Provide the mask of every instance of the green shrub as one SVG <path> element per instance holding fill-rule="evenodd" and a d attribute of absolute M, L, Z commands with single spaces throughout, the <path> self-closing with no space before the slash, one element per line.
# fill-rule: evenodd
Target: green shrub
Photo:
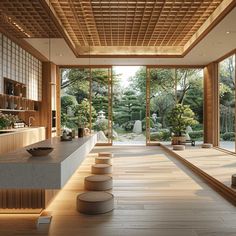
<path fill-rule="evenodd" d="M 135 121 L 133 120 L 129 121 L 128 121 L 122 124 L 121 127 L 126 131 L 132 131 L 134 126 Z"/>
<path fill-rule="evenodd" d="M 94 127 L 93 125 L 94 130 L 98 131 L 102 131 L 106 132 L 104 131 L 108 130 L 108 119 L 104 119 L 100 120 L 97 120 L 94 125 Z"/>
<path fill-rule="evenodd" d="M 226 133 L 222 134 L 222 139 L 225 141 L 235 141 L 235 133 L 233 132 L 224 132 Z"/>
<path fill-rule="evenodd" d="M 151 141 L 169 141 L 171 139 L 170 135 L 170 131 L 167 129 L 163 129 L 157 132 L 152 132 L 150 133 L 150 137 Z"/>
<path fill-rule="evenodd" d="M 161 129 L 160 132 L 162 132 L 162 137 L 163 135 L 162 139 L 164 139 L 161 141 L 167 141 L 171 140 L 171 135 L 170 130 L 166 129 Z"/>
<path fill-rule="evenodd" d="M 204 130 L 200 130 L 198 131 L 193 131 L 188 133 L 191 139 L 194 140 L 199 140 L 203 139 L 203 134 L 204 136 L 203 131 Z"/>
<path fill-rule="evenodd" d="M 146 119 L 145 117 L 142 121 L 142 129 L 145 130 L 146 130 Z M 155 124 L 154 126 L 154 122 L 152 118 L 150 118 L 150 128 L 154 128 Z"/>
<path fill-rule="evenodd" d="M 199 123 L 197 124 L 192 126 L 192 129 L 195 131 L 199 131 L 203 130 L 203 124 Z"/>

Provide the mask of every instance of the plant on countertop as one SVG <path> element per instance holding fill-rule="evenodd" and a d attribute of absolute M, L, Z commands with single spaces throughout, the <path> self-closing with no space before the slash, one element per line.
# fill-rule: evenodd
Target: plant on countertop
<path fill-rule="evenodd" d="M 171 132 L 173 132 L 175 137 L 180 137 L 185 133 L 187 126 L 192 126 L 197 124 L 198 122 L 198 121 L 194 119 L 195 114 L 194 113 L 191 109 L 189 105 L 176 104 L 175 106 L 170 112 L 168 116 L 168 120 L 171 127 Z"/>
<path fill-rule="evenodd" d="M 10 114 L 5 114 L 1 112 L 0 113 L 0 129 L 3 129 L 11 126 L 18 120 L 19 120 L 18 116 Z"/>

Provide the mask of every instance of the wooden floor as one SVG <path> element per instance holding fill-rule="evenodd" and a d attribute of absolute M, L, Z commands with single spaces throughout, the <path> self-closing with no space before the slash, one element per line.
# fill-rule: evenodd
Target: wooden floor
<path fill-rule="evenodd" d="M 232 174 L 236 174 L 236 155 L 225 152 L 219 149 L 212 148 L 210 149 L 203 148 L 202 149 L 200 145 L 198 146 L 192 147 L 187 145 L 185 151 L 174 151 L 172 152 L 178 153 L 182 157 L 202 170 L 227 186 L 231 188 L 231 178 Z M 172 146 L 167 146 L 168 148 L 172 150 Z"/>
<path fill-rule="evenodd" d="M 49 230 L 41 226 L 37 231 L 34 224 L 36 217 L 31 215 L 27 216 L 20 216 L 0 215 L 0 235 L 42 235 L 65 236 L 81 235 L 82 236 L 110 236 L 121 236 L 126 235 L 133 236 L 147 236 L 151 235 L 160 236 L 236 236 L 236 208 L 224 199 L 199 178 L 174 158 L 170 156 L 159 147 L 126 147 L 96 147 L 86 160 L 82 164 L 70 181 L 60 193 L 47 210 L 52 212 L 53 218 Z M 113 171 L 114 187 L 111 192 L 115 195 L 115 211 L 103 215 L 89 216 L 77 213 L 76 208 L 76 198 L 77 194 L 83 192 L 83 183 L 84 177 L 90 174 L 90 167 L 94 160 L 94 153 L 100 151 L 112 151 L 115 155 L 113 162 Z"/>
<path fill-rule="evenodd" d="M 198 146 L 193 147 L 189 145 L 186 145 L 186 149 L 183 151 L 174 151 L 172 145 L 162 145 L 163 148 L 166 148 L 172 152 L 178 157 L 186 162 L 187 166 L 189 164 L 195 168 L 197 173 L 199 169 L 209 180 L 213 182 L 214 185 L 218 185 L 220 190 L 222 186 L 222 191 L 227 191 L 227 194 L 231 196 L 231 200 L 236 206 L 236 187 L 231 185 L 231 176 L 236 173 L 236 155 L 229 152 L 226 152 L 220 149 L 212 148 L 211 149 L 201 148 L 201 145 L 196 145 Z"/>

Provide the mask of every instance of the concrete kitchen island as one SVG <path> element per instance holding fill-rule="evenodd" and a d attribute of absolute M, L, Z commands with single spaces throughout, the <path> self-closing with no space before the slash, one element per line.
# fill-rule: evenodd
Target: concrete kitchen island
<path fill-rule="evenodd" d="M 27 146 L 27 148 L 52 146 L 54 149 L 48 156 L 32 157 L 26 150 L 26 148 L 21 148 L 9 153 L 0 156 L 0 212 L 9 212 L 10 208 L 18 212 L 26 211 L 27 213 L 31 210 L 41 211 L 43 209 L 49 204 L 57 192 L 63 187 L 73 174 L 87 155 L 95 145 L 97 141 L 97 134 L 86 136 L 87 137 L 73 139 L 72 141 L 60 141 L 60 137 L 56 137 Z"/>

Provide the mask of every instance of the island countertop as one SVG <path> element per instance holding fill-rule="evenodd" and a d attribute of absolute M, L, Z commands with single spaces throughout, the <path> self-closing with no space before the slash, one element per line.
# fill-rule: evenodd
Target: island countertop
<path fill-rule="evenodd" d="M 56 137 L 27 146 L 27 147 L 18 149 L 12 152 L 0 155 L 0 188 L 10 188 L 45 189 L 58 189 L 62 188 L 86 156 L 95 145 L 97 141 L 97 135 L 93 134 L 82 138 L 78 138 L 68 141 L 61 142 L 60 137 Z M 32 157 L 26 150 L 26 148 L 41 147 L 45 147 L 46 145 L 55 148 L 48 156 Z"/>

